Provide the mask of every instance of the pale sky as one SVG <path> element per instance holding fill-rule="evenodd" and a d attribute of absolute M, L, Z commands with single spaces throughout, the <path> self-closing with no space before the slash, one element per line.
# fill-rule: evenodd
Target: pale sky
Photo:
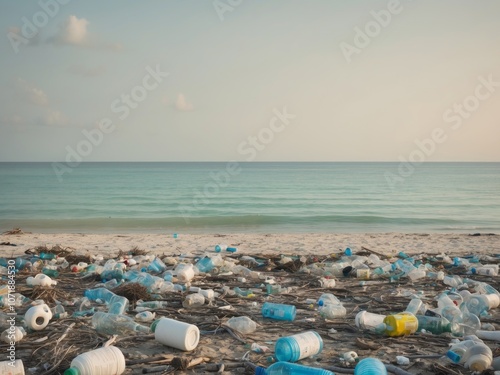
<path fill-rule="evenodd" d="M 180 1 L 78 0 L 0 1 L 0 161 L 60 161 L 77 159 L 87 161 L 399 161 L 421 153 L 426 161 L 500 161 L 500 2 L 496 0 L 389 1 L 305 0 L 184 0 Z"/>

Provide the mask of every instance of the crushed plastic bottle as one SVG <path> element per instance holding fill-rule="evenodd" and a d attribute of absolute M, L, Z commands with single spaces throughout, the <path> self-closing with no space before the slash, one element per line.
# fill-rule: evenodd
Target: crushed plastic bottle
<path fill-rule="evenodd" d="M 240 316 L 238 317 L 233 317 L 228 320 L 224 325 L 243 334 L 247 334 L 255 332 L 256 328 L 257 328 L 257 324 L 247 316 Z"/>
<path fill-rule="evenodd" d="M 109 308 L 108 312 L 112 314 L 122 314 L 128 310 L 129 304 L 128 299 L 122 296 L 119 296 L 105 288 L 98 288 L 96 289 L 89 289 L 84 292 L 84 296 L 88 298 L 89 300 L 94 301 L 100 300 L 108 304 Z"/>
<path fill-rule="evenodd" d="M 137 323 L 131 318 L 127 316 L 123 315 L 113 314 L 101 312 L 96 312 L 92 318 L 92 325 L 99 333 L 111 335 L 127 335 L 138 332 L 143 333 L 149 333 L 149 328 L 141 325 Z"/>

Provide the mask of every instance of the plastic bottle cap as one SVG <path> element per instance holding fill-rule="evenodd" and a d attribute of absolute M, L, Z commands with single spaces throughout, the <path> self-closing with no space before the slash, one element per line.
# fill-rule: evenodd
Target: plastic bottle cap
<path fill-rule="evenodd" d="M 80 373 L 77 368 L 70 368 L 66 370 L 65 369 L 64 375 L 80 375 Z"/>
<path fill-rule="evenodd" d="M 450 350 L 448 352 L 447 350 L 446 356 L 455 363 L 459 363 L 461 359 L 461 356 L 458 354 Z"/>

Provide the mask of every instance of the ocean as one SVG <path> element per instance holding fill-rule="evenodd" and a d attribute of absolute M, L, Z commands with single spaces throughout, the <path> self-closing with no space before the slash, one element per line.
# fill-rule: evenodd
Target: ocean
<path fill-rule="evenodd" d="M 274 162 L 252 163 L 200 162 L 104 163 L 82 163 L 71 168 L 65 164 L 54 167 L 53 163 L 0 163 L 0 232 L 19 227 L 26 231 L 57 233 L 62 232 L 87 233 L 156 232 L 175 233 L 219 233 L 226 232 L 249 233 L 344 232 L 420 232 L 500 233 L 500 163 L 424 163 L 414 166 L 399 163 L 329 162 Z"/>

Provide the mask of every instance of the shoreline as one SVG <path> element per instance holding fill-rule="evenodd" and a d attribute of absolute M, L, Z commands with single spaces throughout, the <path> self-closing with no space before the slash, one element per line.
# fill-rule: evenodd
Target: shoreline
<path fill-rule="evenodd" d="M 10 245 L 0 245 L 0 250 L 3 254 L 22 255 L 26 250 L 41 246 L 51 247 L 57 245 L 72 250 L 73 254 L 100 253 L 106 256 L 112 256 L 121 251 L 127 251 L 135 247 L 156 254 L 186 254 L 199 255 L 214 252 L 215 244 L 227 244 L 238 248 L 238 253 L 251 255 L 262 254 L 286 254 L 323 255 L 342 252 L 349 246 L 354 252 L 361 251 L 363 247 L 391 257 L 401 251 L 411 255 L 421 254 L 474 255 L 491 255 L 500 254 L 500 235 L 482 233 L 478 235 L 459 233 L 401 233 L 397 232 L 379 233 L 225 233 L 179 233 L 176 239 L 172 233 L 26 233 L 19 234 L 0 234 L 0 243 L 10 243 Z"/>

